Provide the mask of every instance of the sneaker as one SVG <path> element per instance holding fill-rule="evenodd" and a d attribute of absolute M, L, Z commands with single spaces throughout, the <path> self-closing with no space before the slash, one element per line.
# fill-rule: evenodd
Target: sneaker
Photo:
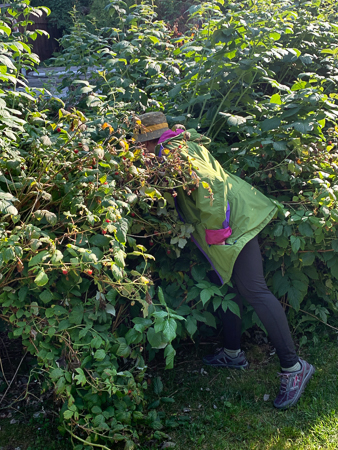
<path fill-rule="evenodd" d="M 214 367 L 220 367 L 240 369 L 245 369 L 249 364 L 247 360 L 243 351 L 240 352 L 237 357 L 233 358 L 225 353 L 224 349 L 220 349 L 214 354 L 205 356 L 203 359 L 204 364 Z"/>
<path fill-rule="evenodd" d="M 308 382 L 314 373 L 315 369 L 312 365 L 301 359 L 298 359 L 302 366 L 299 371 L 293 372 L 285 372 L 278 374 L 281 378 L 281 385 L 279 393 L 274 401 L 274 406 L 279 409 L 285 409 L 292 406 L 296 404 L 303 392 Z"/>

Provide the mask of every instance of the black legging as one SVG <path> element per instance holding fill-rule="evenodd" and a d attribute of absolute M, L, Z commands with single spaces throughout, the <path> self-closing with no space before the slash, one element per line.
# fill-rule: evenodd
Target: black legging
<path fill-rule="evenodd" d="M 280 303 L 267 287 L 263 272 L 262 258 L 257 237 L 247 243 L 239 255 L 234 266 L 232 278 L 236 285 L 236 297 L 232 299 L 238 304 L 242 315 L 242 309 L 243 309 L 241 297 L 242 295 L 254 309 L 267 331 L 270 339 L 275 348 L 282 367 L 287 368 L 292 366 L 298 362 L 298 357 L 296 353 L 285 313 Z M 224 313 L 222 310 L 222 317 L 224 332 L 224 347 L 230 350 L 236 350 L 240 348 L 241 328 L 241 319 L 229 310 Z"/>

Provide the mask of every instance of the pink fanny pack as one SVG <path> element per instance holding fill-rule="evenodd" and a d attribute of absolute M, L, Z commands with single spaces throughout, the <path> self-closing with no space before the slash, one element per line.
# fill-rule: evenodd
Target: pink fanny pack
<path fill-rule="evenodd" d="M 211 230 L 207 229 L 205 230 L 206 236 L 205 236 L 207 244 L 210 245 L 225 245 L 225 243 L 226 239 L 230 237 L 232 233 L 232 231 L 230 227 L 228 227 L 224 229 L 215 230 Z"/>

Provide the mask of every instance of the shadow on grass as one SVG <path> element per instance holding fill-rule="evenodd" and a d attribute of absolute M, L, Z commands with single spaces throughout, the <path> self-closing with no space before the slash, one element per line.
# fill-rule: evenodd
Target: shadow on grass
<path fill-rule="evenodd" d="M 294 449 L 301 450 L 338 449 L 338 365 L 338 346 L 332 342 L 305 349 L 299 352 L 299 356 L 311 362 L 316 368 L 316 373 L 310 381 L 298 404 L 289 410 L 283 411 L 276 410 L 273 406 L 273 401 L 279 390 L 279 379 L 276 375 L 279 369 L 278 358 L 269 356 L 266 349 L 262 350 L 255 345 L 246 349 L 248 360 L 252 361 L 248 370 L 244 371 L 210 368 L 201 364 L 203 350 L 193 350 L 186 360 L 179 361 L 175 369 L 161 374 L 165 389 L 163 396 L 172 396 L 176 402 L 171 406 L 170 412 L 176 421 L 183 423 L 170 433 L 177 450 L 197 449 L 216 450 L 243 450 L 248 449 L 271 450 Z M 201 374 L 202 367 L 208 374 Z"/>

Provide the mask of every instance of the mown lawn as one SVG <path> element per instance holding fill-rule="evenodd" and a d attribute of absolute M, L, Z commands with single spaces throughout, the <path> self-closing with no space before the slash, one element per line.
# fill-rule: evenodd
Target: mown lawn
<path fill-rule="evenodd" d="M 279 411 L 273 408 L 272 403 L 279 387 L 277 373 L 279 369 L 277 356 L 269 356 L 268 346 L 247 345 L 246 353 L 251 364 L 249 369 L 245 371 L 209 368 L 202 365 L 202 355 L 212 350 L 212 346 L 202 345 L 197 349 L 193 346 L 185 346 L 178 358 L 176 369 L 169 371 L 158 370 L 164 384 L 164 390 L 160 396 L 169 396 L 175 399 L 175 403 L 165 405 L 163 409 L 167 418 L 180 424 L 177 428 L 161 430 L 168 433 L 171 438 L 168 442 L 175 442 L 177 450 L 201 449 L 206 450 L 280 450 L 289 449 L 296 450 L 338 449 L 338 350 L 337 339 L 334 335 L 329 342 L 324 342 L 314 347 L 304 347 L 298 354 L 316 366 L 316 372 L 297 406 L 287 411 Z M 58 422 L 48 419 L 23 417 L 17 414 L 18 423 L 10 424 L 10 419 L 0 419 L 0 450 L 15 450 L 18 446 L 22 450 L 67 450 L 73 448 L 69 440 L 60 436 L 57 430 Z M 147 446 L 141 446 L 145 450 L 151 448 L 161 449 L 162 445 L 151 440 Z M 201 375 L 202 367 L 207 373 Z"/>
<path fill-rule="evenodd" d="M 297 450 L 338 449 L 338 350 L 337 339 L 335 335 L 331 340 L 310 348 L 304 348 L 298 353 L 316 366 L 316 373 L 309 383 L 305 392 L 296 406 L 286 411 L 278 411 L 272 406 L 273 400 L 279 389 L 279 380 L 276 375 L 279 369 L 277 356 L 270 356 L 267 349 L 253 346 L 247 350 L 248 359 L 252 361 L 248 371 L 209 368 L 204 367 L 208 375 L 201 375 L 201 355 L 208 351 L 192 351 L 188 362 L 177 366 L 175 370 L 166 373 L 166 378 L 162 377 L 165 387 L 164 395 L 172 395 L 176 402 L 171 406 L 171 411 L 183 424 L 170 433 L 177 450 L 197 449 L 218 450 L 236 450 L 251 449 L 268 450 L 293 449 Z"/>
<path fill-rule="evenodd" d="M 28 420 L 27 414 L 26 416 L 15 415 L 18 421 L 17 423 L 13 424 L 10 423 L 11 419 L 0 419 L 0 450 L 17 450 L 18 448 L 21 450 L 70 450 L 73 448 L 68 437 L 64 437 L 60 435 L 57 429 L 58 425 L 57 421 L 53 421 L 45 418 Z"/>

